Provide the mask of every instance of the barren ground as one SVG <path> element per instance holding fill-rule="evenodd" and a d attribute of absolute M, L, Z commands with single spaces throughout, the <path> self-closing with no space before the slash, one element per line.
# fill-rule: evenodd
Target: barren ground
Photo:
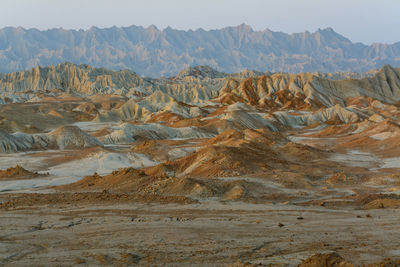
<path fill-rule="evenodd" d="M 68 266 L 77 264 L 90 265 L 123 265 L 135 263 L 142 265 L 158 265 L 223 266 L 230 263 L 242 262 L 269 264 L 296 265 L 306 258 L 316 253 L 335 251 L 347 260 L 356 264 L 365 264 L 380 261 L 382 258 L 400 256 L 400 233 L 398 229 L 399 210 L 385 209 L 369 210 L 339 209 L 328 209 L 321 207 L 302 207 L 278 203 L 274 204 L 224 203 L 210 201 L 199 204 L 130 204 L 50 205 L 14 210 L 0 213 L 0 260 L 6 266 L 46 265 Z"/>

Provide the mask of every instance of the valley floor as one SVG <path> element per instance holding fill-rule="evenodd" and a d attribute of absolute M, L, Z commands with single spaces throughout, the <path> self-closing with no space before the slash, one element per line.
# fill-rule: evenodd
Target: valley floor
<path fill-rule="evenodd" d="M 371 210 L 339 209 L 328 209 L 321 207 L 301 207 L 284 203 L 270 204 L 226 203 L 210 201 L 199 204 L 133 204 L 127 205 L 119 204 L 63 205 L 59 206 L 49 205 L 9 211 L 0 213 L 0 259 L 3 266 L 45 265 L 50 266 L 93 265 L 127 265 L 134 264 L 164 266 L 168 265 L 179 266 L 185 265 L 196 266 L 223 266 L 236 263 L 267 264 L 294 266 L 316 253 L 337 252 L 346 260 L 355 264 L 367 264 L 379 261 L 383 258 L 400 256 L 400 233 L 398 229 L 399 210 L 385 209 Z"/>

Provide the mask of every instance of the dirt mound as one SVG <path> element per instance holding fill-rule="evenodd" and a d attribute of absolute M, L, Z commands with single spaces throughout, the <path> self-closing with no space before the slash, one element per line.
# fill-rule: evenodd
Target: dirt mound
<path fill-rule="evenodd" d="M 211 146 L 210 146 L 202 148 L 191 154 L 173 161 L 168 161 L 154 167 L 150 168 L 149 172 L 159 175 L 180 176 L 209 177 L 220 177 L 237 176 L 245 174 L 255 173 L 262 170 L 262 168 L 266 169 L 268 166 L 262 163 L 266 160 L 261 153 L 257 154 L 252 153 L 257 151 L 248 150 L 244 147 Z"/>
<path fill-rule="evenodd" d="M 400 259 L 391 259 L 387 258 L 389 259 L 384 259 L 378 263 L 372 264 L 367 265 L 367 267 L 395 267 L 400 266 Z"/>
<path fill-rule="evenodd" d="M 29 179 L 41 176 L 45 176 L 44 174 L 40 174 L 36 172 L 31 172 L 18 165 L 14 166 L 16 167 L 7 168 L 6 170 L 0 170 L 0 179 Z"/>
<path fill-rule="evenodd" d="M 122 203 L 156 203 L 167 204 L 172 203 L 185 204 L 196 203 L 197 201 L 187 197 L 181 196 L 171 196 L 149 195 L 130 194 L 120 193 L 110 193 L 106 190 L 99 192 L 79 192 L 75 193 L 65 192 L 67 193 L 36 194 L 31 193 L 25 194 L 9 194 L 2 196 L 3 202 L 0 203 L 0 209 L 6 210 L 26 207 L 50 205 L 63 205 L 67 204 L 82 205 L 96 203 L 106 203 L 110 204 L 115 203 L 121 204 Z"/>
<path fill-rule="evenodd" d="M 87 176 L 80 180 L 74 183 L 55 187 L 57 189 L 71 191 L 97 191 L 108 190 L 122 192 L 128 192 L 137 191 L 141 189 L 143 190 L 143 185 L 147 185 L 151 181 L 151 177 L 148 176 L 142 171 L 137 170 L 133 168 L 128 168 L 117 171 L 114 171 L 110 174 L 105 176 L 101 176 L 96 173 L 90 176 Z"/>
<path fill-rule="evenodd" d="M 399 208 L 400 206 L 400 196 L 395 194 L 370 194 L 372 195 L 361 196 L 359 200 L 361 204 L 364 209 L 370 209 L 389 208 Z"/>
<path fill-rule="evenodd" d="M 328 178 L 326 181 L 327 184 L 335 184 L 347 182 L 348 178 L 344 172 L 338 172 Z"/>
<path fill-rule="evenodd" d="M 188 155 L 172 161 L 168 161 L 152 168 L 154 174 L 162 175 L 165 169 L 170 176 L 213 177 L 222 177 L 264 173 L 269 170 L 277 168 L 287 168 L 288 165 L 294 165 L 299 164 L 304 161 L 305 156 L 310 159 L 315 159 L 319 157 L 317 150 L 302 145 L 291 143 L 279 134 L 264 128 L 265 129 L 254 130 L 248 129 L 243 131 L 227 130 L 215 137 L 207 140 L 198 145 L 198 149 Z"/>
<path fill-rule="evenodd" d="M 118 171 L 114 171 L 110 174 L 105 176 L 101 176 L 95 173 L 94 175 L 84 177 L 81 181 L 66 185 L 54 187 L 56 189 L 61 191 L 82 192 L 101 192 L 105 191 L 113 193 L 135 194 L 145 196 L 157 195 L 158 196 L 182 196 L 200 198 L 217 198 L 225 200 L 232 200 L 251 201 L 255 200 L 255 196 L 261 196 L 262 192 L 262 187 L 259 183 L 242 180 L 205 179 L 197 178 L 178 178 L 165 175 L 158 176 L 144 171 L 131 168 L 126 168 Z"/>
<path fill-rule="evenodd" d="M 212 177 L 235 176 L 260 172 L 272 168 L 270 163 L 280 161 L 285 164 L 285 160 L 280 160 L 276 152 L 269 149 L 265 150 L 249 145 L 245 144 L 238 147 L 226 146 L 222 145 L 205 147 L 194 153 L 186 157 L 177 160 L 170 163 L 179 174 L 206 177 Z"/>
<path fill-rule="evenodd" d="M 333 208 L 346 207 L 351 208 L 368 210 L 372 209 L 395 208 L 400 208 L 400 195 L 394 194 L 375 194 L 371 193 L 369 194 L 362 194 L 352 195 L 340 198 L 334 197 L 330 199 L 318 200 L 313 200 L 302 203 L 298 205 L 315 205 L 322 206 L 326 208 Z"/>
<path fill-rule="evenodd" d="M 364 205 L 364 209 L 370 209 L 387 208 L 399 208 L 400 206 L 400 199 L 392 199 L 385 198 L 381 199 L 376 199 Z"/>
<path fill-rule="evenodd" d="M 334 252 L 330 253 L 320 254 L 320 253 L 313 255 L 313 256 L 302 261 L 303 262 L 297 266 L 300 267 L 354 267 L 359 266 L 346 261 L 338 254 Z M 379 262 L 366 265 L 361 265 L 368 267 L 395 267 L 400 266 L 400 259 L 394 259 L 386 258 Z"/>
<path fill-rule="evenodd" d="M 207 179 L 185 178 L 170 178 L 165 180 L 163 184 L 159 184 L 158 192 L 165 195 L 183 195 L 198 198 L 217 198 L 225 200 L 237 200 L 246 201 L 253 200 L 253 196 L 259 193 L 260 184 L 249 182 L 242 180 L 229 181 L 217 179 Z"/>
<path fill-rule="evenodd" d="M 354 267 L 356 266 L 352 264 L 345 261 L 340 255 L 336 253 L 332 253 L 322 254 L 318 253 L 311 257 L 304 260 L 302 263 L 297 266 L 300 267 L 328 267 L 326 266 L 335 267 Z"/>
<path fill-rule="evenodd" d="M 137 141 L 133 147 L 132 146 L 132 151 L 139 153 L 145 154 L 154 160 L 161 162 L 165 161 L 171 158 L 171 154 L 174 148 L 181 149 L 189 149 L 195 150 L 195 145 L 192 139 L 186 140 L 151 140 Z"/>

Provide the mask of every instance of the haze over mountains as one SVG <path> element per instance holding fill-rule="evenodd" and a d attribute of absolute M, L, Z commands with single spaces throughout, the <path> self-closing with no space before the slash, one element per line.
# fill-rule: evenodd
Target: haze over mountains
<path fill-rule="evenodd" d="M 367 46 L 352 43 L 329 28 L 312 33 L 287 35 L 268 31 L 256 32 L 246 25 L 211 31 L 188 31 L 135 27 L 71 31 L 59 29 L 44 31 L 9 28 L 0 31 L 0 77 L 0 266 L 66 266 L 83 264 L 89 266 L 171 266 L 400 266 L 398 221 L 400 213 L 400 44 Z"/>
<path fill-rule="evenodd" d="M 44 31 L 9 27 L 0 30 L 0 72 L 11 72 L 32 68 L 38 65 L 45 66 L 68 61 L 79 64 L 89 64 L 96 67 L 103 67 L 115 70 L 130 69 L 141 75 L 154 77 L 175 75 L 185 67 L 199 65 L 208 65 L 220 71 L 232 73 L 245 69 L 253 69 L 261 71 L 284 72 L 347 72 L 363 72 L 380 67 L 385 64 L 400 66 L 400 42 L 393 44 L 373 44 L 369 46 L 361 43 L 353 43 L 330 28 L 319 30 L 313 33 L 307 32 L 288 35 L 284 33 L 267 30 L 255 31 L 248 25 L 243 24 L 239 26 L 207 31 L 202 29 L 185 31 L 168 28 L 160 30 L 153 26 L 145 28 L 139 26 L 117 27 L 102 29 L 94 27 L 87 30 L 75 30 L 53 29 Z"/>

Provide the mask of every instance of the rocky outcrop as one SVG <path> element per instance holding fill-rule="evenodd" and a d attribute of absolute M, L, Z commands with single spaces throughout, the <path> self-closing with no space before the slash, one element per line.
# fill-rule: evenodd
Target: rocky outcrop
<path fill-rule="evenodd" d="M 335 253 L 328 253 L 324 254 L 318 253 L 311 257 L 304 260 L 303 260 L 301 264 L 297 265 L 299 267 L 304 267 L 308 266 L 309 267 L 330 266 L 335 267 L 333 266 L 349 267 L 353 267 L 357 266 L 344 260 L 339 254 Z M 379 266 L 379 264 L 376 265 Z"/>
<path fill-rule="evenodd" d="M 135 73 L 127 70 L 114 72 L 110 70 L 95 68 L 85 65 L 77 65 L 68 63 L 58 64 L 60 65 L 41 68 L 38 66 L 29 71 L 23 71 L 6 74 L 0 74 L 0 92 L 13 92 L 40 91 L 49 91 L 54 89 L 58 89 L 65 92 L 78 93 L 87 95 L 99 93 L 107 93 L 114 92 L 119 89 L 125 89 L 126 90 L 143 85 L 142 79 Z"/>
<path fill-rule="evenodd" d="M 75 126 L 63 126 L 54 130 L 47 135 L 49 147 L 54 147 L 62 150 L 65 149 L 70 149 L 83 148 L 97 146 L 102 146 L 102 144 L 95 138 L 86 133 L 79 128 Z"/>
<path fill-rule="evenodd" d="M 186 139 L 205 138 L 209 138 L 214 135 L 201 129 L 196 127 L 189 127 L 173 128 L 158 124 L 152 124 L 134 125 L 127 123 L 123 123 L 118 129 L 108 134 L 97 138 L 104 144 L 122 144 L 131 143 L 138 140 L 153 140 L 176 139 Z"/>
<path fill-rule="evenodd" d="M 344 105 L 344 100 L 351 98 L 362 96 L 369 97 L 391 103 L 397 103 L 400 99 L 400 68 L 394 68 L 388 65 L 386 65 L 377 72 L 373 76 L 360 79 L 333 80 L 319 77 L 309 73 L 297 74 L 276 74 L 240 79 L 231 78 L 227 79 L 219 94 L 218 101 L 224 103 L 240 101 L 253 105 L 262 106 L 266 106 L 272 108 L 297 108 L 295 109 L 310 107 L 318 108 L 323 107 L 331 107 L 337 104 Z"/>
<path fill-rule="evenodd" d="M 36 172 L 32 172 L 25 169 L 19 165 L 14 166 L 16 167 L 12 167 L 5 169 L 7 170 L 0 170 L 0 180 L 5 179 L 3 180 L 13 179 L 11 180 L 22 179 L 28 179 L 35 178 L 41 176 L 45 176 L 45 174 L 40 174 Z"/>
<path fill-rule="evenodd" d="M 317 123 L 341 124 L 346 123 L 354 123 L 360 120 L 359 116 L 353 111 L 349 109 L 341 107 L 340 105 L 336 105 L 336 106 L 320 110 L 314 113 L 304 114 L 291 114 L 285 111 L 275 112 L 274 115 L 283 125 L 294 127 L 311 125 Z"/>
<path fill-rule="evenodd" d="M 32 134 L 20 133 L 8 134 L 0 131 L 0 153 L 10 153 L 22 151 L 34 150 L 57 149 L 63 150 L 66 149 L 78 149 L 97 146 L 102 146 L 102 144 L 95 138 L 83 131 L 79 127 L 73 126 L 62 126 L 46 134 Z"/>
<path fill-rule="evenodd" d="M 159 123 L 172 126 L 176 121 L 188 120 L 180 125 L 208 125 L 213 133 L 219 133 L 227 129 L 256 129 L 265 127 L 276 132 L 280 126 L 298 127 L 318 123 L 333 124 L 352 123 L 364 120 L 372 115 L 371 111 L 363 110 L 363 102 L 367 101 L 372 108 L 380 103 L 390 104 L 394 107 L 400 100 L 400 69 L 386 65 L 372 75 L 359 79 L 334 80 L 309 73 L 294 74 L 270 73 L 258 73 L 250 70 L 235 74 L 226 74 L 205 66 L 189 68 L 172 78 L 140 78 L 135 73 L 128 71 L 115 72 L 107 70 L 94 68 L 84 65 L 78 66 L 68 63 L 46 68 L 36 68 L 29 72 L 24 72 L 0 75 L 0 94 L 22 97 L 20 102 L 57 101 L 62 98 L 71 101 L 84 101 L 67 108 L 70 112 L 63 109 L 46 111 L 51 117 L 60 120 L 73 116 L 81 120 L 94 120 L 94 122 L 132 122 Z M 28 148 L 40 149 L 48 147 L 48 138 L 41 135 L 30 135 L 19 133 L 18 137 Z M 23 131 L 26 127 L 12 127 L 10 120 L 1 118 L 2 130 Z M 9 135 L 2 150 L 20 150 Z M 97 97 L 104 99 L 100 102 L 87 102 L 83 98 L 93 99 Z M 56 84 L 61 87 L 54 89 L 47 89 Z M 117 102 L 110 102 L 111 97 L 118 98 Z M 374 104 L 367 99 L 374 99 Z"/>
<path fill-rule="evenodd" d="M 7 102 L 39 101 L 42 99 L 37 94 L 45 93 L 52 96 L 65 92 L 84 96 L 98 94 L 112 94 L 125 96 L 134 99 L 134 103 L 129 103 L 125 112 L 130 119 L 148 119 L 146 114 L 162 110 L 164 106 L 171 104 L 171 109 L 175 109 L 185 117 L 193 112 L 182 110 L 178 103 L 193 105 L 204 104 L 213 99 L 217 102 L 225 104 L 231 104 L 240 101 L 251 105 L 268 107 L 277 109 L 282 108 L 291 109 L 317 109 L 323 107 L 329 107 L 339 104 L 344 105 L 345 99 L 362 96 L 369 97 L 385 102 L 396 103 L 400 98 L 400 69 L 386 65 L 376 72 L 361 79 L 334 80 L 326 76 L 308 73 L 294 74 L 267 74 L 246 71 L 235 74 L 227 74 L 219 72 L 209 67 L 203 66 L 186 69 L 176 76 L 169 79 L 140 78 L 136 73 L 127 70 L 115 72 L 108 70 L 95 68 L 85 65 L 77 65 L 67 63 L 43 68 L 36 67 L 30 71 L 25 71 L 7 74 L 0 74 L 0 105 Z M 136 107 L 135 115 L 128 109 L 141 101 L 140 105 Z"/>
<path fill-rule="evenodd" d="M 182 79 L 188 77 L 190 77 L 202 79 L 208 78 L 209 79 L 223 78 L 227 76 L 227 74 L 225 73 L 220 72 L 214 69 L 209 66 L 196 66 L 194 67 L 189 67 L 179 72 L 177 76 L 175 76 L 175 79 Z"/>
<path fill-rule="evenodd" d="M 21 142 L 14 136 L 10 134 L 5 133 L 0 131 L 0 153 L 9 153 L 24 150 L 26 150 L 30 148 L 28 145 L 23 142 Z"/>
<path fill-rule="evenodd" d="M 95 121 L 131 121 L 135 120 L 140 121 L 148 121 L 155 115 L 159 113 L 168 112 L 183 118 L 195 117 L 200 115 L 204 112 L 198 107 L 178 102 L 170 95 L 158 90 L 141 101 L 137 101 L 132 99 L 128 101 L 119 108 L 108 111 L 101 112 L 95 119 Z M 190 103 L 190 99 L 185 101 Z"/>

